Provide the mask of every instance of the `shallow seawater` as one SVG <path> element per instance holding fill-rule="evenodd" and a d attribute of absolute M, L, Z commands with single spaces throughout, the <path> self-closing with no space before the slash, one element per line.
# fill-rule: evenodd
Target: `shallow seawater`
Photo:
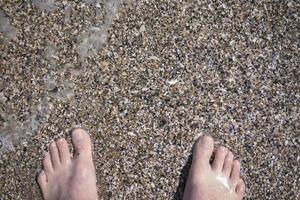
<path fill-rule="evenodd" d="M 98 54 L 101 49 L 106 43 L 109 29 L 122 3 L 122 0 L 86 0 L 78 3 L 65 1 L 61 2 L 52 0 L 35 0 L 30 3 L 23 3 L 23 14 L 32 10 L 35 11 L 22 18 L 16 13 L 9 13 L 8 11 L 17 5 L 10 3 L 3 5 L 3 10 L 0 10 L 0 43 L 3 54 L 1 62 L 1 84 L 4 89 L 0 94 L 1 121 L 0 128 L 0 154 L 13 150 L 15 144 L 26 144 L 27 138 L 34 134 L 46 123 L 51 113 L 51 109 L 54 105 L 48 100 L 70 101 L 74 98 L 76 87 L 72 80 L 64 77 L 67 70 L 79 77 L 83 72 L 81 68 L 73 69 L 74 61 L 57 62 L 57 60 L 62 60 L 72 52 L 72 59 L 76 60 L 78 66 L 83 65 L 87 58 Z M 23 51 L 23 47 L 28 48 L 23 52 L 30 51 L 36 51 L 37 53 L 24 63 L 19 65 L 15 63 L 22 59 L 22 55 L 18 55 L 17 49 L 10 53 L 10 48 L 19 48 Z M 36 70 L 36 64 L 42 62 L 43 67 L 43 71 L 41 76 L 40 71 Z M 49 26 L 46 33 L 42 31 L 38 32 L 34 30 L 40 30 L 44 28 L 46 22 L 54 26 Z M 26 67 L 28 72 L 22 73 L 18 67 Z M 30 80 L 26 80 L 26 73 L 30 73 Z M 59 40 L 65 41 L 64 37 L 68 37 L 66 43 Z M 13 70 L 11 67 L 12 63 L 16 65 Z M 54 15 L 58 15 L 55 19 L 50 19 Z M 38 47 L 35 46 L 34 42 L 39 42 Z M 79 14 L 82 16 L 80 19 L 75 16 Z M 41 87 L 47 91 L 40 92 Z M 35 19 L 37 18 L 44 18 L 40 21 Z M 57 31 L 57 35 L 51 33 Z M 10 62 L 4 62 L 7 58 Z M 24 85 L 19 83 L 24 81 Z M 32 21 L 29 23 L 25 20 Z"/>

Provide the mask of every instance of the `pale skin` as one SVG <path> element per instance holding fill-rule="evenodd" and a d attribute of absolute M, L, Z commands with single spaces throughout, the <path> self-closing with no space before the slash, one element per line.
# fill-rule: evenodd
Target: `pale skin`
<path fill-rule="evenodd" d="M 214 160 L 210 165 L 210 160 L 213 153 L 214 146 L 214 142 L 212 137 L 208 136 L 202 136 L 196 141 L 193 152 L 193 158 L 184 194 L 184 200 L 240 200 L 243 198 L 245 191 L 245 186 L 244 182 L 240 177 L 240 162 L 234 159 L 233 153 L 226 148 L 222 146 L 217 147 Z"/>
<path fill-rule="evenodd" d="M 63 137 L 50 144 L 49 151 L 45 156 L 43 160 L 43 169 L 39 174 L 37 178 L 44 200 L 98 200 L 97 192 L 95 170 L 92 157 L 92 148 L 90 136 L 82 129 L 75 129 L 72 133 L 72 142 L 75 152 L 73 156 L 71 156 L 67 142 Z M 240 163 L 234 159 L 233 155 L 229 150 L 222 146 L 218 147 L 215 153 L 214 161 L 210 164 L 210 159 L 213 153 L 214 145 L 213 139 L 209 136 L 202 136 L 196 142 L 194 147 L 192 164 L 184 193 L 184 200 L 241 200 L 245 192 L 245 185 L 243 181 L 240 177 Z"/>

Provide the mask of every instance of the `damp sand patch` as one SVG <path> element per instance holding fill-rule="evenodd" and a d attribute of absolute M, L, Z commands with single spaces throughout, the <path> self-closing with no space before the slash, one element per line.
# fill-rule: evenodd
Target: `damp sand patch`
<path fill-rule="evenodd" d="M 1 99 L 0 103 L 1 109 L 0 144 L 0 154 L 14 150 L 14 145 L 19 144 L 26 144 L 27 139 L 38 131 L 42 127 L 47 124 L 51 109 L 57 101 L 68 102 L 74 101 L 75 94 L 77 87 L 72 78 L 66 76 L 69 72 L 75 76 L 81 76 L 84 72 L 82 66 L 90 56 L 96 56 L 107 41 L 108 31 L 113 22 L 113 20 L 121 6 L 123 1 L 117 0 L 109 0 L 105 1 L 95 0 L 87 0 L 79 3 L 65 1 L 61 2 L 52 0 L 35 0 L 30 3 L 26 4 L 21 13 L 14 12 L 14 3 L 9 3 L 2 5 L 4 10 L 0 10 L 0 40 L 2 44 L 1 49 L 3 56 L 1 61 L 2 73 L 1 81 L 4 89 L 1 93 Z M 28 89 L 31 97 L 26 99 L 24 95 L 24 84 L 31 85 Z M 25 67 L 27 72 L 20 72 L 14 73 L 14 70 L 19 70 Z M 30 73 L 31 80 L 25 80 L 26 73 Z M 19 105 L 25 108 L 27 104 L 31 106 L 24 111 Z M 29 52 L 37 52 L 32 56 Z M 21 84 L 17 80 L 25 82 Z M 21 101 L 16 97 L 22 97 Z M 20 120 L 20 115 L 24 116 Z M 21 76 L 16 78 L 17 74 Z M 13 21 L 15 25 L 11 25 Z M 14 66 L 13 71 L 11 66 Z"/>

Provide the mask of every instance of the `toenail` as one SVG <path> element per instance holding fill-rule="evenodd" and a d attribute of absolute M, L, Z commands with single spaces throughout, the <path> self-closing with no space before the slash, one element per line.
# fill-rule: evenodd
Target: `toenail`
<path fill-rule="evenodd" d="M 76 129 L 73 131 L 73 135 L 77 138 L 75 139 L 82 139 L 83 133 L 81 133 L 85 130 L 80 129 Z"/>
<path fill-rule="evenodd" d="M 59 140 L 58 138 L 58 143 L 62 143 L 63 141 L 63 139 L 61 137 Z"/>
<path fill-rule="evenodd" d="M 231 158 L 232 160 L 233 155 L 230 151 L 226 157 L 228 157 L 226 158 L 230 160 Z"/>
<path fill-rule="evenodd" d="M 54 143 L 53 141 L 51 144 L 52 147 L 55 147 L 56 145 L 55 141 Z"/>
<path fill-rule="evenodd" d="M 204 136 L 201 141 L 202 144 L 205 145 L 210 144 L 211 140 L 211 138 L 207 136 Z"/>
<path fill-rule="evenodd" d="M 234 164 L 235 166 L 240 168 L 241 166 L 240 162 L 236 160 Z"/>
<path fill-rule="evenodd" d="M 239 186 L 238 189 L 240 192 L 243 191 L 243 187 L 245 186 Z"/>
<path fill-rule="evenodd" d="M 226 152 L 227 150 L 227 148 L 222 146 L 218 149 L 222 152 Z"/>

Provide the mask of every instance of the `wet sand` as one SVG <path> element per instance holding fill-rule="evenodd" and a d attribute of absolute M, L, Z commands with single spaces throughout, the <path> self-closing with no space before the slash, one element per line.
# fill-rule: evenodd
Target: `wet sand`
<path fill-rule="evenodd" d="M 34 177 L 40 168 L 41 160 L 50 142 L 60 136 L 66 136 L 70 140 L 69 130 L 75 126 L 85 126 L 93 137 L 99 194 L 102 199 L 180 199 L 188 169 L 192 145 L 195 138 L 202 134 L 212 135 L 218 144 L 222 144 L 231 149 L 242 164 L 242 176 L 247 186 L 246 199 L 298 199 L 300 182 L 299 155 L 300 142 L 299 137 L 300 118 L 299 31 L 296 26 L 299 22 L 299 5 L 294 1 L 279 3 L 233 1 L 233 3 L 176 1 L 114 1 L 86 0 L 84 4 L 71 1 L 56 2 L 49 0 L 43 3 L 36 1 L 32 4 L 19 1 L 0 1 L 0 109 L 1 113 L 0 128 L 0 199 L 41 199 Z"/>

